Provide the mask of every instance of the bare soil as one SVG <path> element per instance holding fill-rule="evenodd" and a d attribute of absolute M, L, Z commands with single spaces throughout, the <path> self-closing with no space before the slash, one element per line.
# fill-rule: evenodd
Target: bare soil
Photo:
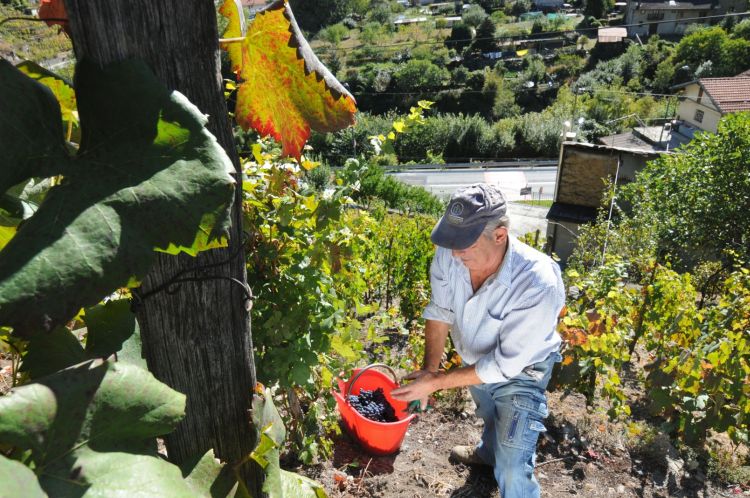
<path fill-rule="evenodd" d="M 551 414 L 546 423 L 548 431 L 539 441 L 536 475 L 541 485 L 543 497 L 580 497 L 700 498 L 750 495 L 750 491 L 737 486 L 724 486 L 707 480 L 705 470 L 685 463 L 665 438 L 655 437 L 643 448 L 623 424 L 612 424 L 603 413 L 599 414 L 586 407 L 584 396 L 554 392 L 548 394 Z M 474 407 L 468 392 L 463 392 L 463 408 L 455 401 L 437 403 L 436 411 L 423 414 L 411 424 L 400 451 L 392 456 L 369 456 L 350 435 L 344 433 L 335 439 L 335 450 L 332 460 L 294 470 L 314 478 L 323 484 L 330 497 L 461 497 L 494 498 L 500 496 L 490 467 L 469 467 L 448 462 L 449 450 L 456 445 L 478 443 L 481 433 L 481 421 L 474 416 Z"/>

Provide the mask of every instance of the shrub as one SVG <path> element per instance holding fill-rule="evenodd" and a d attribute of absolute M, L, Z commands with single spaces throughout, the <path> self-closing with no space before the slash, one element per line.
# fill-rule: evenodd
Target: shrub
<path fill-rule="evenodd" d="M 487 18 L 487 13 L 480 7 L 476 5 L 473 5 L 464 12 L 462 16 L 462 20 L 464 24 L 471 27 L 476 28 Z"/>

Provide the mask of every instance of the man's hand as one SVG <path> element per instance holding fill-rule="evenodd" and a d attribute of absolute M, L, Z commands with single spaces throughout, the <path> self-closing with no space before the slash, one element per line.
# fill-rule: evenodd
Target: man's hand
<path fill-rule="evenodd" d="M 440 389 L 439 382 L 441 375 L 437 373 L 424 370 L 418 370 L 405 376 L 403 380 L 412 380 L 409 384 L 398 388 L 391 391 L 391 396 L 395 399 L 403 401 L 408 401 L 419 400 L 422 412 L 426 410 L 428 406 L 429 395 Z"/>

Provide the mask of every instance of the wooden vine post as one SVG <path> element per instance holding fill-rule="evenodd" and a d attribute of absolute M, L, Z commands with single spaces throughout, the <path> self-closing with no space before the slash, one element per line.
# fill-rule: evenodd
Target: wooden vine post
<path fill-rule="evenodd" d="M 142 285 L 143 294 L 160 286 L 179 272 L 198 265 L 211 267 L 191 276 L 220 278 L 183 283 L 167 292 L 157 292 L 142 302 L 136 311 L 149 370 L 161 381 L 187 395 L 186 416 L 175 431 L 166 437 L 169 459 L 179 465 L 214 448 L 216 457 L 235 464 L 247 456 L 255 446 L 256 436 L 251 421 L 251 400 L 256 382 L 249 315 L 242 286 L 230 281 L 246 282 L 245 257 L 242 247 L 241 214 L 241 189 L 238 182 L 233 209 L 229 248 L 204 252 L 197 257 L 161 255 Z M 101 64 L 132 58 L 145 59 L 165 87 L 182 92 L 210 119 L 208 127 L 232 159 L 239 175 L 239 164 L 222 91 L 215 6 L 213 0 L 65 0 L 76 59 L 87 58 Z M 251 461 L 243 466 L 242 473 L 252 495 L 261 496 L 262 469 Z"/>

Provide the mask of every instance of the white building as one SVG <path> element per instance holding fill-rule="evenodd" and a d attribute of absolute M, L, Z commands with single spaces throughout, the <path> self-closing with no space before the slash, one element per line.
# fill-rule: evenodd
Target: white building
<path fill-rule="evenodd" d="M 702 78 L 680 86 L 683 92 L 677 115 L 678 126 L 716 133 L 718 123 L 723 115 L 734 112 L 750 111 L 750 70 L 735 77 L 715 78 Z"/>
<path fill-rule="evenodd" d="M 709 19 L 703 20 L 704 17 L 734 12 L 746 12 L 749 0 L 656 0 L 646 1 L 628 0 L 625 12 L 625 22 L 628 27 L 628 36 L 671 35 L 679 35 L 684 33 L 686 28 L 691 24 L 702 24 L 715 23 L 718 19 Z"/>

